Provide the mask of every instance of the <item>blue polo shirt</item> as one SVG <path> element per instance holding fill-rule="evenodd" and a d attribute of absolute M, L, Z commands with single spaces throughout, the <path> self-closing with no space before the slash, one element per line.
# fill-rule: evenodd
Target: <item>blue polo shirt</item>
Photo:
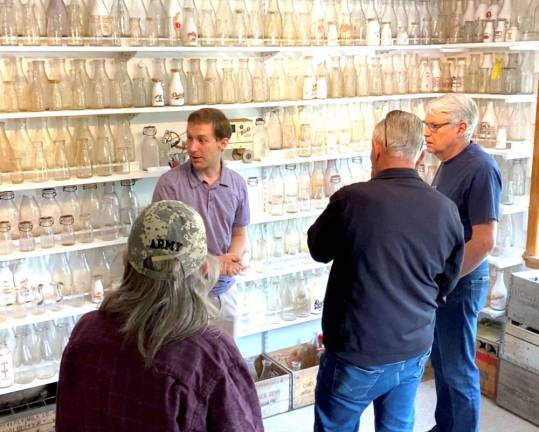
<path fill-rule="evenodd" d="M 499 220 L 502 185 L 501 175 L 497 164 L 493 157 L 488 154 L 478 145 L 471 142 L 463 151 L 451 159 L 442 163 L 439 168 L 432 183 L 434 188 L 452 200 L 457 206 L 460 218 L 464 228 L 464 235 L 466 243 L 470 240 L 472 232 L 472 226 L 488 222 L 490 220 Z"/>
<path fill-rule="evenodd" d="M 172 169 L 160 177 L 153 193 L 152 202 L 157 202 L 163 200 L 176 200 L 181 201 L 195 209 L 201 216 L 205 225 L 209 253 L 218 256 L 226 254 L 230 248 L 232 236 L 232 227 L 244 227 L 249 224 L 250 218 L 248 196 L 246 182 L 240 175 L 222 164 L 221 174 L 218 180 L 211 186 L 206 182 L 200 179 L 193 169 L 190 160 Z M 234 282 L 234 277 L 221 276 L 217 284 L 211 292 L 211 296 L 217 296 L 227 291 Z"/>

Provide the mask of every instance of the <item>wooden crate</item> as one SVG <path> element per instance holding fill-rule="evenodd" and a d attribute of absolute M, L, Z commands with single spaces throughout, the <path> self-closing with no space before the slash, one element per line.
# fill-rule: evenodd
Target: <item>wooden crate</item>
<path fill-rule="evenodd" d="M 505 328 L 505 332 L 500 356 L 504 359 L 539 375 L 539 331 L 522 325 L 513 321 L 508 321 Z"/>
<path fill-rule="evenodd" d="M 288 370 L 292 377 L 291 398 L 291 408 L 294 409 L 313 404 L 315 397 L 315 389 L 317 376 L 319 368 L 316 355 L 310 343 L 306 343 L 268 353 L 267 355 Z M 301 370 L 293 372 L 290 370 L 289 359 L 297 359 L 303 358 Z"/>
<path fill-rule="evenodd" d="M 265 355 L 259 355 L 255 360 L 255 367 L 259 376 L 262 370 L 262 359 L 265 358 L 272 361 L 271 369 L 280 375 L 266 380 L 256 382 L 255 385 L 261 408 L 263 418 L 271 416 L 288 411 L 290 406 L 290 389 L 291 383 L 289 371 Z"/>
<path fill-rule="evenodd" d="M 514 273 L 511 278 L 511 283 L 509 300 L 508 305 L 508 317 L 512 320 L 533 328 L 539 329 L 539 271 L 534 270 Z"/>
<path fill-rule="evenodd" d="M 55 404 L 43 407 L 35 408 L 15 414 L 9 415 L 4 417 L 0 417 L 0 432 L 54 432 L 55 412 L 56 408 Z"/>
<path fill-rule="evenodd" d="M 476 342 L 477 350 L 492 356 L 498 357 L 499 353 L 499 350 L 503 335 L 503 331 L 501 323 L 488 320 L 486 320 L 479 323 L 477 329 Z"/>
<path fill-rule="evenodd" d="M 498 357 L 479 351 L 476 352 L 476 363 L 479 369 L 480 375 L 480 381 L 481 393 L 485 396 L 492 399 L 496 398 L 497 381 Z"/>
<path fill-rule="evenodd" d="M 539 375 L 502 359 L 500 359 L 496 402 L 504 408 L 512 412 L 539 426 Z"/>

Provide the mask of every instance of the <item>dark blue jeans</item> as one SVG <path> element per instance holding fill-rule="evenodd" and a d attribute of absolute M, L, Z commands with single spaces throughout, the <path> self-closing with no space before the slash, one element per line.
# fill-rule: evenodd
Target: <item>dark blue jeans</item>
<path fill-rule="evenodd" d="M 483 263 L 480 267 L 461 279 L 455 289 L 447 298 L 447 303 L 437 309 L 435 334 L 431 358 L 434 370 L 437 398 L 435 417 L 440 432 L 479 432 L 480 402 L 480 380 L 479 371 L 475 363 L 477 323 L 479 311 L 484 307 L 489 289 L 488 263 Z"/>
<path fill-rule="evenodd" d="M 430 351 L 420 356 L 396 363 L 361 368 L 341 360 L 329 352 L 324 353 L 321 359 L 315 394 L 315 432 L 358 432 L 361 414 L 370 403 L 374 401 L 375 421 L 376 432 L 405 432 L 413 430 L 415 411 L 414 403 L 417 389 L 424 371 L 424 365 L 430 355 Z"/>

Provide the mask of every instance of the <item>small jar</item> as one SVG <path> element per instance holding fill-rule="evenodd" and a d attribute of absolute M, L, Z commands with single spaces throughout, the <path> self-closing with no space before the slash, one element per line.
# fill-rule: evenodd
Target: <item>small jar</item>
<path fill-rule="evenodd" d="M 40 235 L 40 244 L 41 248 L 52 248 L 55 242 L 54 237 L 54 231 L 53 224 L 54 226 L 54 221 L 53 217 L 50 216 L 46 217 L 39 217 Z"/>
<path fill-rule="evenodd" d="M 9 221 L 0 221 L 0 255 L 4 255 L 12 253 L 13 249 L 13 246 L 11 230 L 11 225 Z"/>
<path fill-rule="evenodd" d="M 74 217 L 71 215 L 63 215 L 60 219 L 60 224 L 62 225 L 62 229 L 60 234 L 61 240 L 61 244 L 65 246 L 75 245 L 75 242 Z"/>
<path fill-rule="evenodd" d="M 32 233 L 33 227 L 32 222 L 28 221 L 23 221 L 18 224 L 19 232 L 19 250 L 22 252 L 27 252 L 35 250 L 35 239 Z"/>

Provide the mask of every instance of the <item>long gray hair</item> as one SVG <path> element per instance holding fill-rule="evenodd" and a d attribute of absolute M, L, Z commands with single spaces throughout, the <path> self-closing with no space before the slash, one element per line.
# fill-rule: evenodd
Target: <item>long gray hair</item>
<path fill-rule="evenodd" d="M 156 281 L 139 273 L 126 261 L 122 284 L 118 289 L 106 296 L 99 311 L 119 316 L 123 325 L 121 329 L 127 340 L 135 342 L 139 351 L 145 360 L 146 366 L 150 366 L 158 351 L 167 343 L 184 339 L 207 328 L 209 319 L 216 311 L 208 297 L 208 292 L 215 284 L 218 278 L 220 268 L 218 260 L 212 256 L 207 256 L 208 272 L 204 275 L 202 269 L 184 279 Z M 165 261 L 152 262 L 153 270 L 180 275 L 180 261 L 176 259 Z"/>

